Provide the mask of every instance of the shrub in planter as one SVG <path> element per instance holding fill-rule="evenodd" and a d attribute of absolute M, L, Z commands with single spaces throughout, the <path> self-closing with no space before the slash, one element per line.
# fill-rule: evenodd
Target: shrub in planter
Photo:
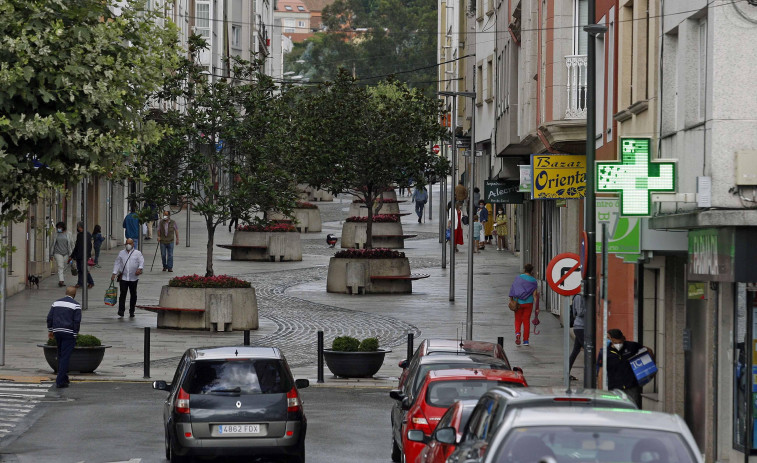
<path fill-rule="evenodd" d="M 92 335 L 85 335 L 79 334 L 76 339 L 75 347 L 97 347 L 102 345 L 100 339 Z M 55 340 L 54 336 L 52 339 L 48 339 L 47 344 L 49 346 L 57 346 L 56 338 Z"/>
<path fill-rule="evenodd" d="M 336 258 L 355 258 L 378 259 L 405 258 L 405 254 L 394 250 L 383 248 L 373 248 L 371 249 L 346 249 L 338 252 L 333 256 Z"/>
<path fill-rule="evenodd" d="M 206 277 L 195 274 L 191 275 L 172 278 L 169 282 L 168 286 L 172 287 L 189 288 L 248 288 L 252 287 L 250 282 L 226 275 L 219 275 L 211 277 Z"/>
<path fill-rule="evenodd" d="M 69 366 L 69 371 L 84 373 L 92 373 L 100 364 L 104 356 L 105 350 L 111 346 L 102 345 L 101 340 L 92 335 L 83 335 L 77 335 L 75 347 L 71 355 Z M 57 344 L 55 338 L 47 340 L 46 344 L 38 344 L 38 346 L 43 348 L 45 359 L 50 367 L 57 372 L 58 363 L 57 352 Z"/>
<path fill-rule="evenodd" d="M 241 225 L 237 226 L 237 231 L 248 232 L 297 232 L 297 228 L 289 221 L 285 221 L 287 222 L 282 222 L 266 224 L 253 224 Z"/>
<path fill-rule="evenodd" d="M 332 343 L 332 351 L 349 352 L 353 352 L 357 351 L 361 343 L 358 339 L 348 336 L 341 336 L 335 338 Z"/>
<path fill-rule="evenodd" d="M 400 222 L 400 216 L 393 214 L 381 214 L 373 216 L 373 223 L 395 223 Z M 346 222 L 368 223 L 368 216 L 362 217 L 357 216 L 347 217 Z"/>
<path fill-rule="evenodd" d="M 390 350 L 379 349 L 379 344 L 378 339 L 374 337 L 364 339 L 361 343 L 358 339 L 348 336 L 341 336 L 334 339 L 332 343 L 332 349 L 324 350 L 324 358 L 328 367 L 334 375 L 342 377 L 371 377 L 377 373 L 382 366 L 385 355 Z"/>
<path fill-rule="evenodd" d="M 373 352 L 378 351 L 379 347 L 379 342 L 377 338 L 371 337 L 372 338 L 367 338 L 360 342 L 358 349 L 358 351 L 363 352 Z"/>
<path fill-rule="evenodd" d="M 304 209 L 316 209 L 319 207 L 318 206 L 312 203 L 303 201 L 297 201 L 295 205 L 295 208 Z"/>

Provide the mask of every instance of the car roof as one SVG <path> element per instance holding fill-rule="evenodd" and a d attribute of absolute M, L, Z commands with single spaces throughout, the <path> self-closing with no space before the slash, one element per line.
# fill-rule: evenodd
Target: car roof
<path fill-rule="evenodd" d="M 563 406 L 571 403 L 577 406 L 606 407 L 611 408 L 638 409 L 635 404 L 624 392 L 615 390 L 610 391 L 594 389 L 587 389 L 567 390 L 563 387 L 542 387 L 512 388 L 503 386 L 490 389 L 486 394 L 499 396 L 506 400 L 509 407 L 550 406 L 557 401 L 564 402 Z"/>
<path fill-rule="evenodd" d="M 426 355 L 441 353 L 456 353 L 456 352 L 485 354 L 490 356 L 494 354 L 497 344 L 491 342 L 467 340 L 443 339 L 427 339 L 425 347 Z"/>
<path fill-rule="evenodd" d="M 494 380 L 503 379 L 505 380 L 518 379 L 522 380 L 522 373 L 511 370 L 480 369 L 476 368 L 458 368 L 454 369 L 434 370 L 427 373 L 429 382 L 450 380 L 457 379 L 485 379 Z"/>
<path fill-rule="evenodd" d="M 473 363 L 482 363 L 486 364 L 495 363 L 500 363 L 506 366 L 506 362 L 502 359 L 481 354 L 461 352 L 462 353 L 439 353 L 432 355 L 420 357 L 420 365 L 437 363 L 460 362 L 464 362 L 469 361 Z"/>
<path fill-rule="evenodd" d="M 207 360 L 230 359 L 282 359 L 283 357 L 278 348 L 270 347 L 231 346 L 226 347 L 195 348 L 189 349 L 190 357 L 195 360 Z"/>
<path fill-rule="evenodd" d="M 545 426 L 558 426 L 565 425 L 578 427 L 585 426 L 608 428 L 634 428 L 658 431 L 665 431 L 686 434 L 687 429 L 680 418 L 676 415 L 652 411 L 609 408 L 600 408 L 586 407 L 567 409 L 563 407 L 538 407 L 536 408 L 525 408 L 514 410 L 509 416 L 510 423 L 506 428 Z"/>

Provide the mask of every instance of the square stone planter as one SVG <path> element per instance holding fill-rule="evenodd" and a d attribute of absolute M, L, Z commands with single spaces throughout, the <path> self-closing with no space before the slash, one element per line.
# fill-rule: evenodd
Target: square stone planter
<path fill-rule="evenodd" d="M 339 258 L 333 257 L 330 259 L 327 280 L 327 293 L 361 294 L 379 293 L 390 294 L 407 294 L 412 293 L 412 280 L 406 279 L 372 279 L 372 277 L 410 276 L 410 266 L 408 258 L 392 258 L 378 259 L 356 258 Z"/>
<path fill-rule="evenodd" d="M 380 223 L 373 223 L 372 229 L 373 235 L 373 246 L 394 249 L 404 249 L 403 227 L 401 222 L 382 222 Z M 342 229 L 341 244 L 341 248 L 364 248 L 367 230 L 367 223 L 359 222 L 345 222 Z"/>
<path fill-rule="evenodd" d="M 230 329 L 235 330 L 255 330 L 259 327 L 257 298 L 254 288 L 191 288 L 171 287 L 166 285 L 162 287 L 159 303 L 159 308 L 152 310 L 158 313 L 157 322 L 157 328 L 164 328 L 206 330 L 211 328 L 211 323 L 218 323 L 217 317 L 229 317 L 223 313 L 215 314 L 214 305 L 222 301 L 225 295 L 231 297 L 230 306 L 230 320 L 220 320 L 220 324 L 230 321 Z M 203 309 L 202 311 L 180 310 L 169 309 Z M 160 310 L 162 308 L 170 310 Z"/>
<path fill-rule="evenodd" d="M 270 220 L 292 220 L 293 224 L 301 233 L 322 232 L 322 223 L 320 211 L 318 208 L 294 208 L 293 211 L 292 217 L 288 217 L 283 214 L 275 212 L 270 214 Z"/>
<path fill-rule="evenodd" d="M 374 214 L 382 214 L 380 215 L 389 214 L 395 214 L 399 215 L 400 213 L 399 203 L 393 202 L 391 203 L 383 203 L 381 208 L 377 213 L 376 210 L 378 205 L 374 203 Z M 350 206 L 348 213 L 350 217 L 356 216 L 357 217 L 367 217 L 368 210 L 366 205 L 363 203 L 356 203 L 352 202 Z"/>
<path fill-rule="evenodd" d="M 302 261 L 302 247 L 300 234 L 296 232 L 250 232 L 237 230 L 234 234 L 231 247 L 231 260 L 268 261 Z"/>

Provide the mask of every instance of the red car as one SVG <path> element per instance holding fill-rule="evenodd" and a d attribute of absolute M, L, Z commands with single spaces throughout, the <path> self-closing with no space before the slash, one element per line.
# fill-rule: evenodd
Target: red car
<path fill-rule="evenodd" d="M 461 400 L 455 402 L 445 413 L 437 424 L 436 430 L 443 429 L 454 430 L 455 434 L 455 442 L 459 442 L 462 437 L 462 432 L 479 400 Z M 448 457 L 455 449 L 457 445 L 442 443 L 435 439 L 426 437 L 423 431 L 418 430 L 408 431 L 408 440 L 420 442 L 424 442 L 426 445 L 418 456 L 415 463 L 446 463 Z"/>
<path fill-rule="evenodd" d="M 408 440 L 408 431 L 419 430 L 423 432 L 426 437 L 430 437 L 444 413 L 458 400 L 478 399 L 489 390 L 497 386 L 527 387 L 527 383 L 521 372 L 509 370 L 474 369 L 431 370 L 427 375 L 413 403 L 407 403 L 408 408 L 405 421 L 402 425 L 402 453 L 405 458 L 401 461 L 413 463 L 426 445 L 422 442 Z"/>

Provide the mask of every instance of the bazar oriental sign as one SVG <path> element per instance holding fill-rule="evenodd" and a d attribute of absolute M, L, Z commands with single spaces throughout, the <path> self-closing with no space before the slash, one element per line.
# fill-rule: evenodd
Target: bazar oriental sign
<path fill-rule="evenodd" d="M 746 228 L 691 229 L 688 234 L 688 252 L 689 256 L 688 269 L 688 279 L 695 281 L 750 282 L 757 281 L 757 248 L 754 244 L 754 231 Z"/>
<path fill-rule="evenodd" d="M 532 193 L 534 199 L 579 199 L 584 197 L 586 186 L 586 158 L 582 155 L 538 154 L 532 154 L 531 159 L 533 188 Z"/>

